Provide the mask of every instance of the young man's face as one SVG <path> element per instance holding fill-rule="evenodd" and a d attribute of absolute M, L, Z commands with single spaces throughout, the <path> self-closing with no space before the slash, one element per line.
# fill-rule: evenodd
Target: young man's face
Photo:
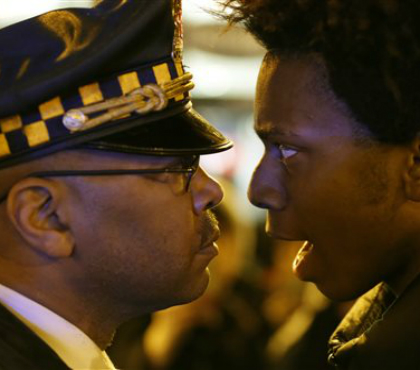
<path fill-rule="evenodd" d="M 183 182 L 177 182 L 184 174 L 168 174 L 88 177 L 75 177 L 64 180 L 69 188 L 68 200 L 71 211 L 71 223 L 76 240 L 74 260 L 79 271 L 72 279 L 81 281 L 76 285 L 98 295 L 98 299 L 109 299 L 128 309 L 149 311 L 191 301 L 203 293 L 208 284 L 208 263 L 218 254 L 213 242 L 218 235 L 217 223 L 210 213 L 210 208 L 218 204 L 223 196 L 220 186 L 200 168 L 191 180 L 190 189 L 187 193 L 182 187 Z M 98 152 L 95 169 L 142 169 L 176 167 L 179 157 L 158 157 L 103 153 Z"/>
<path fill-rule="evenodd" d="M 296 257 L 293 270 L 300 279 L 314 282 L 323 293 L 334 299 L 350 299 L 359 295 L 383 280 L 391 279 L 409 264 L 412 245 L 406 240 L 407 231 L 401 216 L 401 209 L 404 202 L 401 180 L 404 156 L 401 148 L 375 145 L 355 140 L 354 125 L 341 105 L 334 101 L 322 86 L 322 71 L 309 62 L 302 60 L 281 60 L 277 57 L 271 56 L 265 60 L 261 68 L 257 90 L 255 130 L 265 144 L 265 153 L 254 173 L 249 190 L 249 198 L 256 206 L 268 209 L 266 231 L 274 237 L 279 239 L 308 241 Z"/>

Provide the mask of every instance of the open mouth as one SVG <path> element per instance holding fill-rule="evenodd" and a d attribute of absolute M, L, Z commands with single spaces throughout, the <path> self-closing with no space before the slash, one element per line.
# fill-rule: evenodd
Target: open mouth
<path fill-rule="evenodd" d="M 304 275 L 303 271 L 305 267 L 305 263 L 308 257 L 311 253 L 314 247 L 312 243 L 308 241 L 307 240 L 299 250 L 294 260 L 293 265 L 293 270 L 294 272 L 298 277 L 303 279 Z"/>

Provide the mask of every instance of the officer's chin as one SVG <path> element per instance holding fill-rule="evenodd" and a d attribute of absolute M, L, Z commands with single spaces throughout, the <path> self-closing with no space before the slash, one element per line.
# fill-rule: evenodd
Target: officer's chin
<path fill-rule="evenodd" d="M 205 294 L 210 284 L 210 278 L 211 280 L 210 273 L 208 267 L 207 267 L 204 272 L 201 278 L 197 279 L 194 286 L 186 288 L 183 294 L 177 297 L 176 301 L 169 304 L 169 306 L 178 305 L 182 305 L 190 303 L 197 300 Z"/>

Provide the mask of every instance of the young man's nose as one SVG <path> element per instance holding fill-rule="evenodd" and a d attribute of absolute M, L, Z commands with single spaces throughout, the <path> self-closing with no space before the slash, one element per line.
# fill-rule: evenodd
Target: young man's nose
<path fill-rule="evenodd" d="M 199 167 L 191 182 L 191 192 L 193 199 L 194 210 L 197 215 L 206 210 L 213 208 L 221 202 L 223 198 L 223 191 L 221 185 L 200 167 Z"/>
<path fill-rule="evenodd" d="M 286 207 L 288 200 L 287 192 L 283 184 L 285 173 L 284 169 L 280 167 L 281 165 L 277 163 L 270 163 L 264 156 L 258 165 L 255 169 L 248 188 L 248 198 L 252 204 L 260 208 L 269 209 L 279 211 Z"/>

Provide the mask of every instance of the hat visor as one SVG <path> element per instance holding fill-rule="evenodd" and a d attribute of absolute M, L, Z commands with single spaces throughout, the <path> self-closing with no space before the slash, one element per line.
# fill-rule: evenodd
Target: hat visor
<path fill-rule="evenodd" d="M 128 130 L 103 137 L 82 144 L 81 147 L 86 148 L 117 152 L 138 154 L 159 155 L 165 156 L 172 155 L 205 154 L 215 153 L 227 150 L 233 146 L 233 142 L 216 129 L 204 118 L 192 109 L 177 115 L 134 127 Z"/>

